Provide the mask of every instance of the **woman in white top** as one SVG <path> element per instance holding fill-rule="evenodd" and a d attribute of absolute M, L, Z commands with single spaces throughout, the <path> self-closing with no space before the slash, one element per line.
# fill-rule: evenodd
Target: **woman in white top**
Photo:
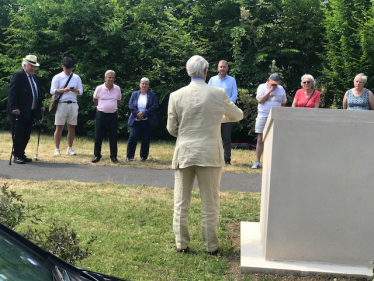
<path fill-rule="evenodd" d="M 129 107 L 131 112 L 128 122 L 130 129 L 130 134 L 127 145 L 127 152 L 126 163 L 134 159 L 135 152 L 138 139 L 142 138 L 140 154 L 141 161 L 145 161 L 148 157 L 151 134 L 154 127 L 159 123 L 155 111 L 158 105 L 156 94 L 149 90 L 149 79 L 144 77 L 140 82 L 140 90 L 132 93 L 129 103 Z"/>

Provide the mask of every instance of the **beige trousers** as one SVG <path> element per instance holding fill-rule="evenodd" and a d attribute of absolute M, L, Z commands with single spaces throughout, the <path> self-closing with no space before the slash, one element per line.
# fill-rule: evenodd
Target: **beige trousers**
<path fill-rule="evenodd" d="M 219 197 L 220 184 L 222 171 L 222 167 L 209 167 L 191 166 L 189 167 L 175 170 L 174 203 L 173 230 L 176 237 L 176 245 L 178 249 L 186 249 L 190 241 L 190 237 L 188 227 L 188 222 L 189 208 L 191 200 L 191 194 L 195 177 L 197 176 L 200 192 L 202 209 L 201 212 L 201 227 L 202 235 L 207 251 L 211 252 L 216 250 L 219 246 L 219 241 L 217 234 L 219 227 L 219 216 L 220 212 Z"/>

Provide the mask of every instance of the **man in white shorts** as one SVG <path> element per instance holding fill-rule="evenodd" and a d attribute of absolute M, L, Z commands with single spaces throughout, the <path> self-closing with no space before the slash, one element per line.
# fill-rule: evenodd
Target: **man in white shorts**
<path fill-rule="evenodd" d="M 256 98 L 258 101 L 258 115 L 256 119 L 255 132 L 259 135 L 257 136 L 256 157 L 256 162 L 253 164 L 252 169 L 258 169 L 260 166 L 260 159 L 263 152 L 264 143 L 263 142 L 263 131 L 270 111 L 271 107 L 276 106 L 285 106 L 286 102 L 287 102 L 286 93 L 283 87 L 279 85 L 280 81 L 279 75 L 276 73 L 272 73 L 266 83 L 262 84 L 258 87 L 257 92 Z"/>
<path fill-rule="evenodd" d="M 80 77 L 72 72 L 74 65 L 72 58 L 65 57 L 62 62 L 63 72 L 59 73 L 52 79 L 50 95 L 56 94 L 61 96 L 55 116 L 55 120 L 56 130 L 54 134 L 55 144 L 55 151 L 54 155 L 60 155 L 60 149 L 59 147 L 62 136 L 62 132 L 66 122 L 68 127 L 68 133 L 67 137 L 68 143 L 66 154 L 76 155 L 72 148 L 73 143 L 75 136 L 75 127 L 77 123 L 78 112 L 77 95 L 81 95 L 83 91 L 82 83 Z"/>

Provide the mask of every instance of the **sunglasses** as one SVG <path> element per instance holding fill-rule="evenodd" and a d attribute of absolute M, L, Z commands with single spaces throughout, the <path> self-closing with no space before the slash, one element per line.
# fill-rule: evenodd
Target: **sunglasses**
<path fill-rule="evenodd" d="M 303 84 L 310 84 L 312 82 L 308 81 L 304 81 Z"/>
<path fill-rule="evenodd" d="M 277 86 L 279 84 L 271 84 L 271 86 Z"/>

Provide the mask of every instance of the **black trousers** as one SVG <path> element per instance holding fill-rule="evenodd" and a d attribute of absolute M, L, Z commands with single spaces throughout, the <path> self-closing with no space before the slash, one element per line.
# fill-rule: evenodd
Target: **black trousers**
<path fill-rule="evenodd" d="M 118 121 L 117 112 L 113 113 L 105 113 L 97 110 L 95 120 L 95 135 L 94 156 L 101 158 L 101 153 L 102 143 L 106 133 L 108 133 L 110 148 L 110 158 L 117 157 L 118 148 L 117 145 L 117 137 Z"/>
<path fill-rule="evenodd" d="M 34 120 L 34 117 L 36 113 L 36 109 L 33 110 L 32 109 L 29 118 L 25 118 L 19 115 L 18 116 L 18 121 L 16 121 L 17 116 L 13 114 L 10 114 L 10 122 L 13 141 L 14 151 L 14 153 L 13 153 L 15 157 L 23 157 L 25 154 L 25 150 L 29 141 L 32 128 Z"/>
<path fill-rule="evenodd" d="M 221 135 L 223 144 L 224 152 L 224 160 L 227 161 L 231 161 L 231 133 L 233 125 L 232 121 L 228 123 L 222 123 L 221 126 Z"/>
<path fill-rule="evenodd" d="M 132 159 L 134 158 L 137 143 L 139 138 L 141 137 L 141 144 L 140 157 L 146 159 L 148 158 L 151 135 L 153 129 L 150 125 L 148 120 L 143 120 L 145 121 L 135 121 L 133 125 L 131 126 L 130 127 L 130 135 L 128 140 L 127 149 L 127 158 Z"/>

